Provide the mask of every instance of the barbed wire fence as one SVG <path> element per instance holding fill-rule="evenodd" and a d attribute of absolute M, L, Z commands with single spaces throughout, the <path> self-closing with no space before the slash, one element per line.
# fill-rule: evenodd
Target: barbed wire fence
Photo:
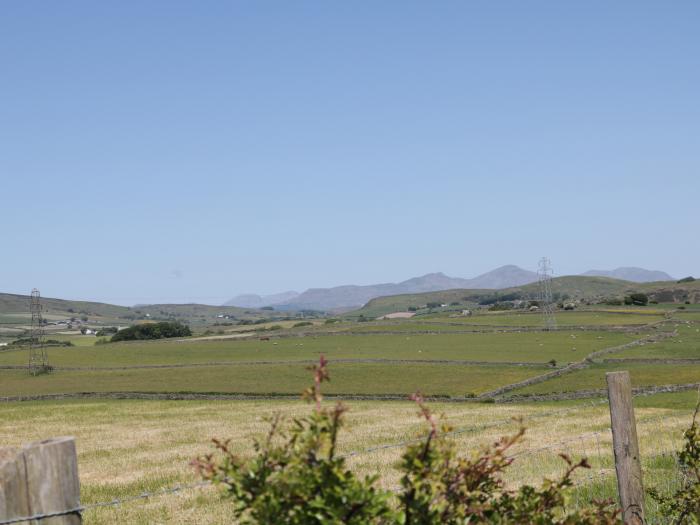
<path fill-rule="evenodd" d="M 603 439 L 609 441 L 611 434 L 609 428 L 604 431 L 587 432 L 549 444 L 516 451 L 508 458 L 521 460 L 529 458 L 541 465 L 545 458 L 554 461 L 558 457 L 551 452 L 555 450 L 574 458 L 589 458 L 590 467 L 574 480 L 573 488 L 578 489 L 589 487 L 592 493 L 596 492 L 596 484 L 601 495 L 600 487 L 613 481 L 615 472 L 611 443 L 603 443 Z M 143 491 L 138 494 L 78 505 L 62 511 L 38 513 L 32 515 L 6 519 L 0 519 L 0 525 L 11 525 L 19 523 L 37 522 L 50 518 L 71 515 L 81 515 L 86 512 L 102 508 L 117 507 L 134 502 L 162 497 L 208 487 L 213 485 L 211 481 L 199 481 L 190 483 L 182 483 L 151 491 Z M 425 439 L 425 434 L 415 437 L 353 451 L 340 455 L 344 459 L 350 459 L 392 449 L 402 448 Z M 527 421 L 557 417 L 590 408 L 596 408 L 608 403 L 607 397 L 602 399 L 579 404 L 557 410 L 532 414 L 523 419 Z M 481 424 L 457 428 L 441 434 L 446 437 L 454 437 L 470 433 L 476 433 L 508 425 L 523 424 L 516 419 L 512 417 Z M 645 452 L 649 457 L 660 457 L 676 461 L 674 451 L 678 445 L 668 433 L 657 433 L 658 442 L 656 447 Z M 679 418 L 663 414 L 647 417 L 641 417 L 636 421 L 640 425 L 653 424 L 659 421 L 674 421 L 674 425 L 667 426 L 681 427 L 686 423 Z M 574 493 L 574 505 L 578 507 L 583 496 L 587 500 L 592 499 L 577 489 Z M 402 489 L 398 485 L 387 489 L 396 494 Z M 671 488 L 677 480 L 667 479 L 667 488 Z"/>

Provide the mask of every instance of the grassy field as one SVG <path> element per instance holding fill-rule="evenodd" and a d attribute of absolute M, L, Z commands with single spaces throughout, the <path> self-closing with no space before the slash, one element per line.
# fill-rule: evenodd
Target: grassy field
<path fill-rule="evenodd" d="M 606 388 L 605 373 L 613 371 L 626 370 L 630 372 L 633 387 L 638 387 L 658 385 L 700 383 L 700 365 L 674 365 L 627 363 L 625 364 L 597 364 L 585 369 L 573 372 L 545 382 L 525 387 L 514 392 L 517 393 L 526 394 L 536 394 L 566 392 L 571 392 L 579 390 L 602 389 Z"/>
<path fill-rule="evenodd" d="M 195 368 L 183 368 L 82 371 L 55 371 L 51 374 L 28 378 L 25 370 L 0 370 L 0 396 L 85 392 L 178 392 L 211 393 L 296 394 L 308 384 L 308 365 L 291 363 L 289 364 L 218 366 Z M 327 393 L 353 395 L 408 395 L 419 390 L 428 395 L 442 395 L 459 397 L 479 394 L 506 384 L 520 381 L 547 371 L 545 367 L 464 366 L 433 364 L 402 364 L 338 363 L 333 365 L 333 380 L 326 389 Z"/>
<path fill-rule="evenodd" d="M 631 348 L 625 350 L 605 357 L 624 358 L 647 358 L 670 359 L 700 359 L 700 318 L 695 320 L 679 323 L 673 325 L 678 332 L 678 336 L 654 344 Z"/>
<path fill-rule="evenodd" d="M 74 435 L 77 440 L 82 500 L 86 504 L 134 495 L 197 479 L 188 462 L 196 456 L 211 451 L 210 437 L 231 438 L 234 450 L 245 456 L 251 453 L 251 438 L 262 436 L 267 428 L 265 418 L 278 411 L 289 417 L 306 413 L 310 408 L 300 401 L 123 401 L 87 401 L 7 403 L 0 405 L 0 439 L 5 445 L 13 446 L 58 435 Z M 590 497 L 614 497 L 614 475 L 607 406 L 584 403 L 502 405 L 433 404 L 434 412 L 443 414 L 444 421 L 464 431 L 455 438 L 462 453 L 467 454 L 517 428 L 511 417 L 522 416 L 528 429 L 525 442 L 512 452 L 518 456 L 506 479 L 510 486 L 538 481 L 544 476 L 555 477 L 561 474 L 563 463 L 555 454 L 565 452 L 575 457 L 588 456 L 593 469 L 578 476 L 572 506 Z M 689 393 L 639 398 L 636 411 L 646 485 L 670 489 L 673 482 L 670 452 L 680 446 L 681 430 L 688 425 L 695 396 Z M 86 511 L 84 518 L 87 525 L 115 523 L 143 524 L 150 523 L 216 524 L 230 521 L 230 506 L 211 486 L 121 505 Z M 404 402 L 352 402 L 340 443 L 341 454 L 420 437 L 426 432 L 413 404 Z M 380 474 L 380 486 L 392 489 L 398 482 L 397 464 L 402 446 L 362 453 L 348 460 L 349 467 L 361 474 Z M 660 523 L 656 509 L 649 504 L 650 523 Z"/>
<path fill-rule="evenodd" d="M 617 326 L 644 325 L 664 320 L 664 312 L 657 310 L 649 311 L 629 311 L 628 313 L 616 311 L 583 311 L 557 312 L 555 318 L 559 327 L 602 326 Z M 542 314 L 536 313 L 488 312 L 469 316 L 449 317 L 439 314 L 429 315 L 411 319 L 415 322 L 424 322 L 428 319 L 433 322 L 446 322 L 470 325 L 519 327 L 533 327 L 542 326 L 543 322 Z"/>
<path fill-rule="evenodd" d="M 120 343 L 83 347 L 48 348 L 51 363 L 57 366 L 121 366 L 151 364 L 178 364 L 229 361 L 273 361 L 316 360 L 322 352 L 330 359 L 437 359 L 512 362 L 545 363 L 551 359 L 563 362 L 578 360 L 593 351 L 626 343 L 637 339 L 639 335 L 611 332 L 595 332 L 558 331 L 554 332 L 448 334 L 423 335 L 335 335 L 312 337 L 291 337 L 268 340 L 216 340 L 212 341 L 166 340 L 147 342 Z M 26 360 L 26 350 L 0 352 L 0 365 L 23 364 Z"/>
<path fill-rule="evenodd" d="M 266 332 L 249 339 L 196 340 L 186 339 L 94 345 L 96 337 L 63 335 L 77 346 L 48 349 L 51 363 L 58 368 L 52 374 L 32 377 L 25 370 L 0 369 L 0 396 L 85 392 L 129 392 L 297 394 L 309 383 L 308 365 L 323 353 L 329 358 L 332 380 L 324 389 L 328 394 L 406 395 L 418 389 L 429 395 L 465 398 L 553 370 L 546 363 L 554 358 L 558 366 L 581 360 L 591 352 L 626 344 L 659 330 L 639 329 L 632 331 L 563 329 L 553 332 L 511 330 L 536 326 L 540 315 L 506 313 L 460 318 L 441 316 L 412 320 L 291 327 L 288 322 L 281 333 Z M 4 444 L 15 445 L 52 436 L 71 434 L 78 438 L 83 503 L 129 496 L 196 479 L 188 461 L 209 449 L 209 437 L 233 437 L 235 449 L 246 455 L 250 450 L 250 440 L 266 431 L 265 417 L 278 410 L 291 417 L 309 410 L 302 402 L 274 399 L 255 401 L 158 401 L 81 399 L 69 401 L 10 402 L 0 403 L 0 438 Z M 600 399 L 523 404 L 435 403 L 435 411 L 445 414 L 446 422 L 465 430 L 456 437 L 465 454 L 515 428 L 511 416 L 524 416 L 529 432 L 506 482 L 511 486 L 562 473 L 558 451 L 591 458 L 593 471 L 579 476 L 571 504 L 616 494 L 607 407 Z M 693 392 L 642 397 L 635 400 L 647 484 L 671 490 L 675 477 L 674 462 L 669 453 L 680 444 L 681 429 L 688 424 L 695 396 Z M 220 523 L 229 521 L 230 506 L 210 487 L 86 512 L 85 523 Z M 344 453 L 415 438 L 425 431 L 413 405 L 402 401 L 354 401 L 340 449 Z M 584 369 L 519 390 L 513 393 L 553 393 L 603 388 L 605 371 L 629 369 L 635 386 L 700 382 L 700 365 L 595 363 Z M 697 357 L 700 352 L 700 321 L 697 312 L 682 312 L 658 329 L 679 331 L 676 337 L 603 356 L 639 358 Z M 663 318 L 660 309 L 613 309 L 604 312 L 578 311 L 559 314 L 559 325 L 612 327 L 651 323 Z M 350 466 L 363 474 L 379 473 L 381 486 L 391 488 L 397 485 L 400 447 L 364 453 L 349 459 Z M 0 351 L 0 366 L 26 364 L 27 349 Z M 485 326 L 485 333 L 449 333 L 473 326 Z M 650 504 L 651 524 L 663 522 Z M 420 335 L 404 333 L 423 329 L 441 333 Z M 331 332 L 346 330 L 371 332 L 364 335 Z M 510 332 L 498 331 L 497 326 L 511 326 Z M 397 333 L 372 334 L 373 330 Z"/>

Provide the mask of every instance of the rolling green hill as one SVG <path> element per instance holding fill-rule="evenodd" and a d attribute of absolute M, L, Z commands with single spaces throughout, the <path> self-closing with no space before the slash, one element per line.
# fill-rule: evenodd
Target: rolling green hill
<path fill-rule="evenodd" d="M 649 294 L 651 298 L 660 302 L 669 302 L 682 303 L 687 300 L 693 303 L 700 302 L 700 281 L 685 283 L 678 283 L 674 281 L 647 283 L 637 283 L 604 277 L 584 276 L 565 276 L 552 279 L 552 292 L 556 295 L 565 295 L 571 298 L 595 301 L 611 297 L 622 297 L 626 294 L 639 291 Z M 367 318 L 373 318 L 393 312 L 406 311 L 411 307 L 420 308 L 430 303 L 451 304 L 456 308 L 472 306 L 489 297 L 504 296 L 517 293 L 521 298 L 537 299 L 538 283 L 533 283 L 528 285 L 497 290 L 476 290 L 462 289 L 413 294 L 408 294 L 382 297 L 371 300 L 362 308 L 345 314 L 347 318 L 358 318 L 361 314 Z"/>
<path fill-rule="evenodd" d="M 162 304 L 128 307 L 96 302 L 68 300 L 42 297 L 43 315 L 48 321 L 87 317 L 90 325 L 123 325 L 145 320 L 175 319 L 191 324 L 212 324 L 218 320 L 222 320 L 218 315 L 227 315 L 239 320 L 246 319 L 252 320 L 277 316 L 281 314 L 264 310 L 224 306 L 215 306 L 195 304 Z M 29 296 L 23 295 L 0 293 L 0 327 L 10 328 L 29 324 L 31 317 L 29 311 Z"/>

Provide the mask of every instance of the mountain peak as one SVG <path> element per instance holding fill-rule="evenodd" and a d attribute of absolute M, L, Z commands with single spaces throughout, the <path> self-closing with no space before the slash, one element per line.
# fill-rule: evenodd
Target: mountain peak
<path fill-rule="evenodd" d="M 274 303 L 270 302 L 270 297 L 248 296 L 238 296 L 225 304 L 229 305 L 251 307 L 274 306 L 278 309 L 301 309 L 330 310 L 354 308 L 363 305 L 372 299 L 383 296 L 438 291 L 453 289 L 498 289 L 524 285 L 537 281 L 537 274 L 514 265 L 505 265 L 471 279 L 451 277 L 442 272 L 433 272 L 397 283 L 389 283 L 361 286 L 347 285 L 330 288 L 311 288 L 300 294 L 293 295 L 289 298 Z"/>

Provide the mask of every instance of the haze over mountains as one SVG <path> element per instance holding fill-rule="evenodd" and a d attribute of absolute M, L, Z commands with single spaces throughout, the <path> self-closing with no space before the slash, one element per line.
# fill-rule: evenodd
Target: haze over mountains
<path fill-rule="evenodd" d="M 255 294 L 240 295 L 226 302 L 224 306 L 236 306 L 250 308 L 273 307 L 277 310 L 339 310 L 360 307 L 372 299 L 383 296 L 457 289 L 499 289 L 525 285 L 537 281 L 537 273 L 523 269 L 514 265 L 507 265 L 470 279 L 447 276 L 443 273 L 431 273 L 396 283 L 385 283 L 370 285 L 346 285 L 329 288 L 311 288 L 302 293 L 291 291 L 270 295 L 262 296 Z M 647 270 L 633 267 L 622 267 L 611 271 L 597 270 L 588 271 L 582 275 L 611 277 L 636 282 L 666 281 L 674 279 L 664 272 Z"/>
<path fill-rule="evenodd" d="M 675 279 L 663 271 L 648 270 L 636 267 L 620 267 L 611 271 L 601 270 L 590 270 L 581 275 L 588 276 L 596 276 L 607 277 L 641 283 L 645 282 L 668 281 Z"/>
<path fill-rule="evenodd" d="M 537 274 L 512 265 L 506 265 L 471 279 L 451 277 L 439 272 L 427 274 L 398 283 L 386 283 L 371 285 L 347 285 L 329 288 L 311 288 L 300 294 L 291 295 L 295 292 L 286 292 L 287 297 L 280 301 L 272 302 L 279 294 L 271 296 L 260 296 L 253 294 L 239 295 L 224 304 L 228 306 L 258 307 L 273 306 L 277 309 L 300 309 L 331 310 L 358 307 L 372 299 L 381 296 L 436 291 L 461 288 L 476 289 L 496 289 L 524 285 L 537 280 Z"/>

